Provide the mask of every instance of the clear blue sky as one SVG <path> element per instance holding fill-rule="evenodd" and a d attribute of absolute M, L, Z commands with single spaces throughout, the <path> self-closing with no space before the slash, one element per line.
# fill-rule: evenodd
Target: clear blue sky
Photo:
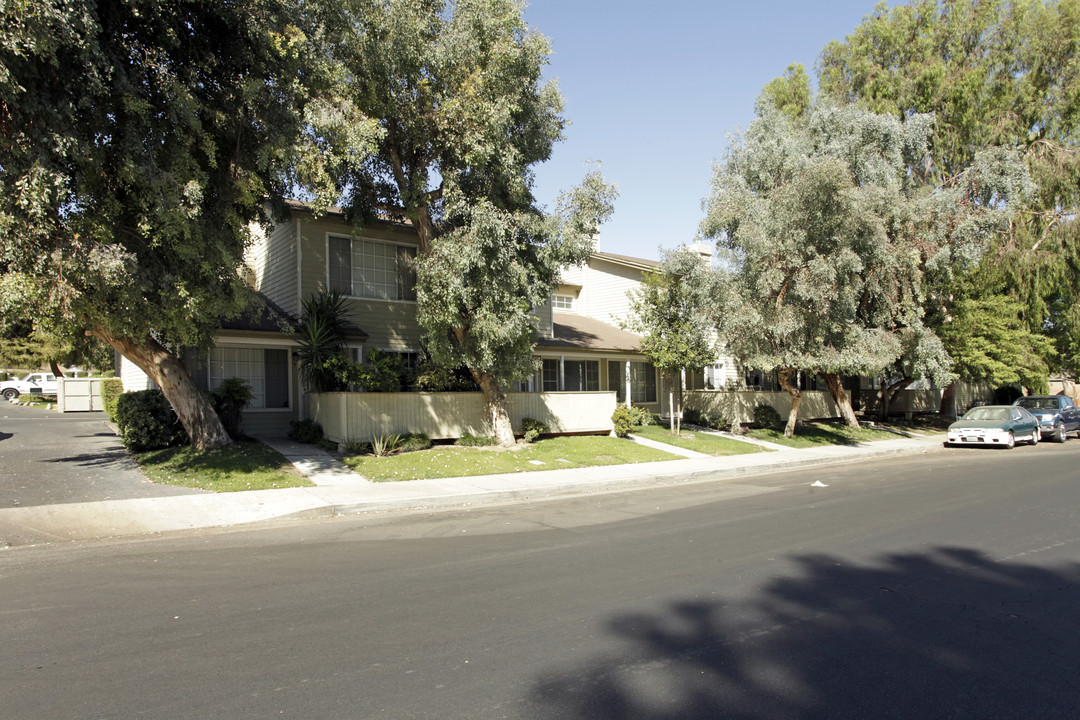
<path fill-rule="evenodd" d="M 534 0 L 526 10 L 526 21 L 550 39 L 554 50 L 546 76 L 557 79 L 566 102 L 565 114 L 571 123 L 564 141 L 556 146 L 552 159 L 538 168 L 536 190 L 541 203 L 550 205 L 559 192 L 577 185 L 591 161 L 600 161 L 605 177 L 621 191 L 612 220 L 601 230 L 599 250 L 658 260 L 660 247 L 670 249 L 692 241 L 703 214 L 700 203 L 708 192 L 713 161 L 722 158 L 731 130 L 746 127 L 753 118 L 753 104 L 762 87 L 792 63 L 801 62 L 811 73 L 822 48 L 831 40 L 843 40 L 874 7 L 874 0 L 753 0 L 742 2 L 695 0 Z"/>

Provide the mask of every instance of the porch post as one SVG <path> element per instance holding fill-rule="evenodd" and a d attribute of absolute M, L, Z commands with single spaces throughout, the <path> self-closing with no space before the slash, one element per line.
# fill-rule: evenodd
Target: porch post
<path fill-rule="evenodd" d="M 625 388 L 626 406 L 630 408 L 632 404 L 631 395 L 631 361 L 627 360 L 625 364 Z"/>

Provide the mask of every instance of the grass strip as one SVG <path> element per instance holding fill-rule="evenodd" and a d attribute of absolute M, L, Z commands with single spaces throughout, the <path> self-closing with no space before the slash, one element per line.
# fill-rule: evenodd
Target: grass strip
<path fill-rule="evenodd" d="M 759 439 L 794 448 L 804 448 L 827 445 L 856 445 L 861 443 L 882 440 L 895 439 L 905 436 L 901 433 L 876 427 L 867 427 L 851 428 L 841 423 L 810 422 L 797 427 L 792 438 L 786 438 L 781 430 L 769 429 L 749 429 L 746 434 Z"/>
<path fill-rule="evenodd" d="M 697 431 L 682 431 L 679 436 L 672 436 L 669 428 L 665 426 L 652 425 L 633 428 L 634 434 L 647 439 L 714 456 L 724 456 L 768 451 L 769 449 L 750 443 Z"/>
<path fill-rule="evenodd" d="M 189 447 L 175 447 L 135 454 L 143 474 L 152 482 L 220 492 L 230 492 L 312 486 L 311 482 L 297 472 L 280 453 L 257 441 L 243 441 L 223 450 L 197 451 Z"/>
<path fill-rule="evenodd" d="M 359 456 L 345 457 L 344 462 L 365 477 L 374 481 L 397 481 L 497 474 L 624 464 L 682 459 L 675 455 L 639 445 L 630 440 L 603 436 L 562 436 L 541 439 L 532 444 L 515 446 L 511 449 L 438 445 L 426 450 L 406 453 L 388 457 Z"/>

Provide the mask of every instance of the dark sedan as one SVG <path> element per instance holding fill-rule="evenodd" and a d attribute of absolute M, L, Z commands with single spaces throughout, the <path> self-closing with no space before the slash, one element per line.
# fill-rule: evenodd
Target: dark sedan
<path fill-rule="evenodd" d="M 1026 409 L 1039 420 L 1040 433 L 1044 437 L 1048 437 L 1054 441 L 1064 443 L 1069 432 L 1076 432 L 1080 438 L 1080 411 L 1070 397 L 1062 395 L 1048 395 L 1046 396 L 1030 396 L 1022 397 L 1015 401 L 1013 405 Z"/>

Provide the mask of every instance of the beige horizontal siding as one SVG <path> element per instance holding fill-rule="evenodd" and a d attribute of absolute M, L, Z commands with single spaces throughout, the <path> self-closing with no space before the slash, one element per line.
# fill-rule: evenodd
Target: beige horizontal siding
<path fill-rule="evenodd" d="M 309 402 L 311 417 L 322 426 L 326 437 L 332 441 L 367 440 L 378 435 L 391 434 L 424 433 L 432 439 L 455 439 L 467 434 L 492 435 L 483 393 L 341 393 L 311 394 Z M 520 433 L 522 418 L 529 417 L 545 422 L 553 432 L 609 432 L 612 428 L 611 416 L 615 408 L 615 394 L 611 392 L 551 392 L 547 393 L 507 393 L 507 400 L 512 423 Z"/>

